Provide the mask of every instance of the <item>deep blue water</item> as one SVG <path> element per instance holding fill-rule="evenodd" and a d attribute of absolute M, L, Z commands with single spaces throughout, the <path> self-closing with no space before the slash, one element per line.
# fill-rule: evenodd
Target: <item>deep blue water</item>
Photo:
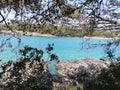
<path fill-rule="evenodd" d="M 19 56 L 17 53 L 17 51 L 21 48 L 22 48 L 26 45 L 40 49 L 43 49 L 41 50 L 45 51 L 48 44 L 48 43 L 50 44 L 54 43 L 54 49 L 53 53 L 57 55 L 58 56 L 60 60 L 71 60 L 69 61 L 75 60 L 79 60 L 85 58 L 97 59 L 102 58 L 106 56 L 104 52 L 104 46 L 98 46 L 98 45 L 102 44 L 106 44 L 108 42 L 113 40 L 109 39 L 91 38 L 85 38 L 69 37 L 45 37 L 29 36 L 17 36 L 13 37 L 10 35 L 8 35 L 0 34 L 0 47 L 5 41 L 5 40 L 11 37 L 10 41 L 5 42 L 8 43 L 1 48 L 0 49 L 0 59 L 1 59 L 5 60 L 1 62 L 4 62 L 10 60 L 16 60 Z M 117 57 L 120 53 L 120 45 L 116 48 L 115 53 L 115 54 Z M 20 45 L 19 45 L 17 37 L 21 39 L 21 41 Z M 47 58 L 47 54 L 45 54 L 44 56 L 45 60 Z M 9 48 L 10 45 L 12 45 L 12 48 Z M 97 44 L 98 44 L 97 47 L 94 46 Z"/>

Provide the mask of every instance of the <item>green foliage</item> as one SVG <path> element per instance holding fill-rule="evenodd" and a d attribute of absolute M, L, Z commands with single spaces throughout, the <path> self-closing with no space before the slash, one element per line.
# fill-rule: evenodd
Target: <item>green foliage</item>
<path fill-rule="evenodd" d="M 116 41 L 111 41 L 106 44 L 105 47 L 105 52 L 107 56 L 107 59 L 111 61 L 110 66 L 108 68 L 104 69 L 101 70 L 100 75 L 99 73 L 97 77 L 92 77 L 88 79 L 85 80 L 84 85 L 84 90 L 120 90 L 120 75 L 119 77 L 120 73 L 120 57 L 116 57 L 114 54 L 116 48 L 117 46 L 118 48 L 119 42 L 120 44 L 119 40 L 114 40 Z M 111 48 L 114 47 L 115 47 L 115 48 Z"/>
<path fill-rule="evenodd" d="M 22 60 L 28 61 L 29 59 L 31 61 L 40 63 L 42 60 L 43 55 L 43 51 L 41 50 L 36 49 L 38 48 L 34 48 L 26 46 L 25 45 L 24 49 L 20 49 L 19 52 L 20 53 L 22 57 L 21 56 Z"/>
<path fill-rule="evenodd" d="M 81 32 L 83 31 L 74 28 L 64 27 L 60 26 L 59 28 L 59 26 L 49 25 L 37 26 L 39 25 L 31 25 L 27 24 L 29 25 L 24 24 L 26 25 L 18 24 L 14 24 L 10 26 L 12 29 L 12 30 L 25 31 L 31 32 L 35 32 L 43 34 L 49 34 L 57 36 L 74 36 L 72 37 L 76 36 L 80 37 L 78 36 L 85 36 L 82 34 L 85 34 Z M 8 30 L 10 29 L 5 26 L 1 26 L 0 29 L 1 30 Z"/>
<path fill-rule="evenodd" d="M 4 23 L 3 22 L 8 26 L 9 26 L 6 19 L 7 19 L 11 22 L 13 20 L 17 22 L 17 21 L 21 21 L 24 25 L 27 23 L 28 24 L 43 25 L 49 23 L 53 24 L 56 20 L 57 19 L 63 20 L 64 17 L 68 17 L 72 19 L 80 20 L 80 23 L 82 20 L 83 26 L 81 25 L 79 26 L 83 27 L 83 31 L 85 25 L 90 27 L 89 29 L 93 31 L 95 28 L 106 29 L 104 28 L 111 30 L 111 29 L 114 30 L 114 28 L 119 29 L 119 21 L 118 23 L 119 17 L 120 17 L 119 12 L 116 12 L 119 7 L 119 5 L 120 1 L 116 0 L 108 0 L 108 2 L 104 2 L 104 0 L 50 0 L 52 1 L 46 0 L 48 1 L 44 0 L 0 0 L 0 14 L 1 18 L 0 23 Z M 8 19 L 9 15 L 10 12 L 15 12 L 13 16 L 13 19 L 11 20 Z M 105 18 L 104 15 L 106 15 L 112 19 Z M 25 30 L 26 30 L 26 26 L 23 26 L 22 29 Z M 56 32 L 52 32 L 52 34 L 56 35 Z M 34 29 L 34 28 L 28 30 L 33 31 L 34 31 Z M 109 37 L 109 35 L 105 33 L 106 36 Z M 83 18 L 81 17 L 80 19 L 81 13 L 83 17 Z M 107 8 L 103 8 L 104 5 Z M 62 35 L 64 34 L 61 34 L 62 30 L 60 33 L 61 36 Z M 93 33 L 89 32 L 90 35 Z M 77 14 L 74 13 L 77 11 Z M 37 30 L 35 30 L 35 31 L 39 31 Z M 41 33 L 43 32 L 41 31 L 40 31 Z M 92 20 L 93 22 L 90 21 Z M 4 15 L 5 13 L 5 17 Z M 104 25 L 106 26 L 103 26 Z"/>
<path fill-rule="evenodd" d="M 120 62 L 116 62 L 118 63 L 111 63 L 111 66 L 110 64 L 109 69 L 103 69 L 100 74 L 99 74 L 97 78 L 94 78 L 94 77 L 91 79 L 86 80 L 84 84 L 84 90 L 120 90 Z"/>
<path fill-rule="evenodd" d="M 47 61 L 58 60 L 58 56 L 57 56 L 54 54 L 50 52 L 54 49 L 53 48 L 54 44 L 48 44 L 48 48 L 47 46 L 46 50 L 49 56 L 49 60 Z"/>
<path fill-rule="evenodd" d="M 65 16 L 69 16 L 74 13 L 75 10 L 76 9 L 71 6 L 67 5 L 62 5 L 61 8 L 62 14 Z"/>
<path fill-rule="evenodd" d="M 103 37 L 110 38 L 119 37 L 120 32 L 118 31 L 110 31 L 106 30 L 108 31 L 102 30 L 95 30 L 92 35 L 98 37 Z"/>
<path fill-rule="evenodd" d="M 50 25 L 41 25 L 43 26 L 28 24 L 12 24 L 10 27 L 13 29 L 11 30 L 15 30 L 22 31 L 35 32 L 43 34 L 49 34 L 57 36 L 69 36 L 76 37 L 74 36 L 80 37 L 87 36 L 104 37 L 109 38 L 120 37 L 120 32 L 118 31 L 110 31 L 98 30 L 94 30 L 91 35 L 88 31 L 84 30 L 80 30 L 76 28 L 64 27 L 60 26 L 56 26 L 52 24 Z M 2 25 L 1 27 L 0 25 L 0 30 L 8 30 L 10 29 L 6 26 Z"/>
<path fill-rule="evenodd" d="M 19 52 L 21 56 L 21 59 L 25 61 L 31 61 L 35 63 L 40 63 L 44 61 L 43 56 L 44 52 L 41 50 L 36 49 L 38 48 L 34 48 L 27 46 L 25 46 L 24 49 L 20 49 Z M 54 48 L 53 49 L 54 44 L 48 44 L 47 48 L 46 49 L 46 53 L 48 53 L 48 56 L 49 60 L 47 61 L 58 60 L 58 57 L 54 54 L 52 52 Z"/>
<path fill-rule="evenodd" d="M 2 89 L 7 90 L 52 90 L 53 86 L 52 81 L 52 76 L 49 72 L 47 68 L 47 61 L 45 61 L 43 60 L 43 56 L 44 52 L 41 50 L 36 49 L 38 48 L 34 48 L 27 46 L 23 47 L 25 48 L 19 50 L 19 54 L 21 55 L 21 58 L 16 60 L 16 62 L 12 62 L 10 61 L 6 64 L 1 67 L 0 68 L 2 68 L 4 72 L 0 73 L 0 77 L 1 77 L 0 79 L 4 81 L 5 83 L 4 85 L 0 84 L 2 87 Z M 54 44 L 48 44 L 48 47 L 46 49 L 46 53 L 48 53 L 48 57 L 49 57 L 48 61 L 54 60 L 58 60 L 58 57 L 54 54 L 52 52 L 54 48 L 53 49 Z M 3 77 L 5 73 L 9 74 L 9 76 L 5 76 L 5 78 Z M 0 88 L 1 90 L 1 86 Z"/>
<path fill-rule="evenodd" d="M 19 8 L 21 6 L 32 5 L 36 6 L 34 5 L 38 6 L 36 5 L 41 4 L 41 1 L 39 0 L 0 0 L 1 6 L 0 7 L 3 8 L 8 6 L 11 5 L 16 8 Z"/>

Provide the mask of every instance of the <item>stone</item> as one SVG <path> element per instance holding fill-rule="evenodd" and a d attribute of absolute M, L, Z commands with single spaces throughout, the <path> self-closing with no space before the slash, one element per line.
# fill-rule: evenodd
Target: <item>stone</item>
<path fill-rule="evenodd" d="M 0 74 L 3 73 L 3 69 L 4 68 L 0 67 Z"/>
<path fill-rule="evenodd" d="M 41 85 L 44 86 L 44 89 L 42 89 L 42 90 L 50 90 L 48 88 L 52 86 L 52 76 L 47 69 L 49 68 L 47 68 L 47 62 L 43 64 L 44 65 L 44 70 L 45 70 L 44 73 L 42 73 L 43 71 L 42 70 L 40 71 L 40 65 L 32 62 L 30 61 L 26 61 L 24 65 L 24 68 L 19 68 L 15 66 L 20 64 L 19 64 L 22 60 L 21 59 L 17 59 L 17 61 L 16 62 L 14 62 L 14 64 L 12 63 L 7 62 L 7 63 L 1 65 L 1 67 L 0 67 L 0 86 L 1 86 L 0 88 L 0 90 L 2 90 L 2 88 L 1 87 L 3 86 L 5 89 L 4 90 L 13 90 L 13 89 L 10 89 L 10 87 L 13 87 L 16 83 L 24 86 L 24 84 L 26 89 L 25 90 L 33 90 L 33 89 L 30 89 L 30 87 L 28 87 L 28 86 L 31 86 L 31 88 L 33 88 L 35 84 L 37 86 L 38 85 L 39 88 L 41 88 Z M 31 86 L 31 83 L 32 83 L 33 86 Z M 35 82 L 31 82 L 31 80 Z M 20 89 L 20 90 L 23 90 L 23 89 Z M 27 87 L 26 85 L 28 85 Z M 41 89 L 39 89 L 39 90 L 41 90 Z M 19 85 L 18 85 L 19 88 Z M 14 89 L 17 90 L 17 89 Z M 42 81 L 44 81 L 42 82 Z M 27 84 L 25 85 L 25 84 Z M 11 85 L 13 85 L 11 86 Z M 7 89 L 7 88 L 9 88 Z M 17 63 L 17 64 L 16 63 Z M 15 64 L 16 64 L 16 65 Z M 33 84 L 34 84 L 34 85 Z M 21 88 L 21 87 L 20 87 Z M 47 89 L 46 89 L 47 88 Z M 37 90 L 38 90 L 38 89 Z"/>
<path fill-rule="evenodd" d="M 83 77 L 87 78 L 93 76 L 93 75 L 96 76 L 100 73 L 101 69 L 105 68 L 109 68 L 107 67 L 109 66 L 111 62 L 110 61 L 96 60 L 85 59 L 81 60 L 77 60 L 72 62 L 73 61 L 69 62 L 71 61 L 63 61 L 63 60 L 58 63 L 55 64 L 55 66 L 59 74 L 64 77 L 68 77 L 70 79 L 74 79 L 72 78 L 77 79 Z"/>

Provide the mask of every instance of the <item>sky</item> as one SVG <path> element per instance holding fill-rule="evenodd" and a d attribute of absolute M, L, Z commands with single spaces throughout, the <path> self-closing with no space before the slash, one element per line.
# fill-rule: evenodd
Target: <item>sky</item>
<path fill-rule="evenodd" d="M 15 19 L 14 16 L 15 18 L 15 13 L 12 9 L 11 12 L 10 12 L 6 21 L 9 22 L 9 20 Z M 76 5 L 82 1 L 84 0 L 67 0 L 70 5 L 71 3 L 71 5 L 76 2 Z M 110 18 L 110 14 L 108 14 L 109 12 L 106 14 L 105 13 L 103 17 L 106 18 Z M 120 8 L 116 8 L 115 12 L 119 13 L 118 12 L 120 13 Z M 78 23 L 75 19 L 70 22 L 71 23 L 76 23 L 77 24 Z M 43 3 L 41 4 L 44 4 L 48 1 L 52 1 L 50 0 L 43 0 Z M 5 18 L 7 15 L 7 13 L 6 13 L 5 14 L 3 10 L 2 13 L 4 13 L 4 14 Z M 28 17 L 32 15 L 30 13 L 25 15 L 28 16 Z M 108 0 L 104 0 L 104 2 L 108 2 Z M 120 21 L 120 19 L 114 19 L 119 21 Z M 108 8 L 104 6 L 103 8 Z M 6 12 L 7 12 L 7 10 L 5 10 Z M 1 16 L 0 19 L 1 21 Z M 120 0 L 117 0 L 119 1 L 120 1 Z M 114 6 L 114 8 L 115 8 L 115 7 Z"/>

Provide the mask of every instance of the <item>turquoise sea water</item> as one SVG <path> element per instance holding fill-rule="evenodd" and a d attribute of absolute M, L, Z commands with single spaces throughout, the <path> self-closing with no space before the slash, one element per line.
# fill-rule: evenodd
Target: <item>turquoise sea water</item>
<path fill-rule="evenodd" d="M 75 60 L 79 60 L 85 58 L 97 59 L 105 57 L 104 48 L 103 46 L 98 46 L 99 44 L 105 44 L 110 41 L 113 41 L 110 39 L 90 38 L 85 38 L 69 37 L 45 37 L 29 36 L 17 36 L 13 37 L 9 35 L 0 34 L 0 43 L 6 42 L 5 41 L 6 39 L 11 37 L 10 41 L 6 41 L 7 45 L 3 46 L 5 47 L 0 48 L 1 52 L 0 53 L 0 59 L 3 59 L 4 61 L 13 60 L 17 60 L 15 59 L 19 57 L 16 53 L 17 53 L 18 49 L 22 48 L 26 45 L 40 49 L 42 49 L 44 52 L 49 42 L 50 44 L 54 43 L 54 49 L 53 53 L 54 53 L 58 56 L 60 60 L 71 60 L 69 61 Z M 115 54 L 118 55 L 120 54 L 120 44 L 119 47 L 116 48 Z M 18 39 L 16 38 L 20 38 L 21 40 L 20 46 L 18 43 Z M 12 44 L 12 48 L 9 48 L 9 42 L 11 46 Z M 44 55 L 45 59 L 47 58 L 47 54 Z M 96 45 L 97 45 L 97 47 L 95 47 Z"/>
<path fill-rule="evenodd" d="M 24 47 L 26 45 L 40 49 L 43 49 L 41 50 L 46 51 L 46 48 L 48 44 L 53 44 L 54 42 L 54 49 L 53 53 L 57 55 L 58 56 L 60 60 L 70 60 L 68 61 L 78 60 L 86 58 L 95 59 L 104 58 L 106 55 L 104 51 L 104 45 L 105 43 L 106 45 L 109 41 L 113 41 L 111 39 L 107 39 L 93 38 L 86 38 L 68 37 L 46 37 L 28 36 L 18 36 L 12 37 L 14 36 L 8 35 L 0 34 L 0 60 L 2 60 L 1 64 L 2 63 L 6 62 L 10 60 L 16 60 L 16 58 L 20 58 L 19 57 L 18 53 L 17 53 L 19 49 Z M 54 64 L 54 62 L 50 62 L 49 65 L 49 71 L 50 69 L 51 73 L 55 73 L 56 71 L 53 64 Z M 120 44 L 116 49 L 114 53 L 116 56 L 120 55 Z M 21 43 L 19 45 L 17 37 L 21 39 Z M 44 57 L 46 59 L 47 59 L 47 55 L 45 52 Z M 6 44 L 3 46 L 2 48 L 2 44 Z M 100 46 L 101 43 L 103 46 Z M 10 39 L 10 40 L 7 39 L 11 38 Z"/>

